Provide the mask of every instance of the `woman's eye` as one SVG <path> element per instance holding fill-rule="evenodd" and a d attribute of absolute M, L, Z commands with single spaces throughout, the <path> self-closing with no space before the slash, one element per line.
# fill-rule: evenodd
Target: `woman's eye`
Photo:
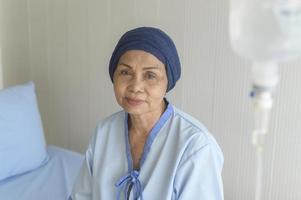
<path fill-rule="evenodd" d="M 148 80 L 149 79 L 155 79 L 156 77 L 157 76 L 153 73 L 148 73 L 146 75 Z"/>
<path fill-rule="evenodd" d="M 121 70 L 120 73 L 122 75 L 129 75 L 130 74 L 129 71 L 125 70 Z"/>

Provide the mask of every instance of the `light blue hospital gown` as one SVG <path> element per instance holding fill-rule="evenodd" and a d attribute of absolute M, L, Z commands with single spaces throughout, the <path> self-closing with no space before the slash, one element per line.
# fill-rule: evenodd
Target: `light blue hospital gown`
<path fill-rule="evenodd" d="M 128 115 L 125 111 L 121 111 L 112 115 L 100 122 L 86 152 L 85 161 L 74 185 L 71 197 L 74 200 L 106 200 L 125 199 L 125 195 L 129 194 L 129 200 L 152 200 L 223 200 L 223 187 L 221 174 L 223 165 L 223 155 L 221 150 L 213 137 L 200 122 L 169 104 L 167 108 L 148 136 L 140 163 L 140 171 L 133 170 L 132 160 L 130 150 L 127 122 Z M 129 191 L 129 185 L 133 186 Z"/>

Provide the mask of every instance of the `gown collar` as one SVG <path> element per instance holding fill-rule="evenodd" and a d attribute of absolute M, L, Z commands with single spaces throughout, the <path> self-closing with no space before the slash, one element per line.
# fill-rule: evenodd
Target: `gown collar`
<path fill-rule="evenodd" d="M 123 190 L 125 198 L 127 199 L 128 197 L 128 192 L 130 187 L 133 187 L 134 197 L 135 200 L 139 198 L 143 200 L 143 196 L 142 194 L 143 188 L 141 183 L 139 179 L 139 171 L 135 170 L 134 171 L 132 157 L 130 149 L 129 137 L 128 124 L 128 120 L 129 114 L 125 112 L 125 119 L 124 123 L 125 127 L 125 135 L 126 151 L 128 166 L 128 173 L 119 179 L 117 183 L 115 185 L 117 188 L 118 192 L 117 196 L 117 200 L 119 200 L 122 190 Z M 173 108 L 171 104 L 165 99 L 163 100 L 166 102 L 167 106 L 165 110 L 159 119 L 151 130 L 147 138 L 142 155 L 140 161 L 140 169 L 141 169 L 145 161 L 150 150 L 152 144 L 154 140 L 163 126 L 173 113 Z"/>
<path fill-rule="evenodd" d="M 140 161 L 140 169 L 144 163 L 149 152 L 152 144 L 154 140 L 165 123 L 169 118 L 173 112 L 173 108 L 171 104 L 165 99 L 164 99 L 167 105 L 165 110 L 159 119 L 155 124 L 151 130 L 149 134 L 145 143 L 144 148 Z M 128 165 L 128 171 L 129 173 L 134 170 L 133 167 L 133 162 L 130 147 L 129 139 L 128 120 L 129 114 L 127 113 L 125 113 L 125 123 L 124 121 L 125 127 L 125 134 L 126 150 Z"/>

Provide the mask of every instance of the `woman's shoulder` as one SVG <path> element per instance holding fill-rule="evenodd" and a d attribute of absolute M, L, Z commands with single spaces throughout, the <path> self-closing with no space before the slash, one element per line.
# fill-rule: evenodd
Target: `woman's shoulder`
<path fill-rule="evenodd" d="M 174 113 L 173 117 L 173 121 L 178 124 L 179 133 L 181 136 L 181 138 L 187 138 L 183 140 L 185 140 L 187 145 L 187 150 L 192 152 L 198 149 L 200 149 L 206 146 L 210 146 L 210 148 L 214 148 L 215 150 L 221 154 L 222 154 L 222 152 L 216 140 L 206 127 L 205 125 L 195 118 L 189 114 L 173 106 Z"/>
<path fill-rule="evenodd" d="M 121 134 L 120 133 L 124 131 L 123 127 L 125 118 L 125 113 L 122 109 L 121 111 L 116 112 L 104 118 L 98 122 L 93 134 L 90 140 L 90 146 L 91 144 L 93 149 L 94 149 L 96 144 L 100 141 L 102 141 L 107 137 L 112 137 L 115 135 L 111 133 Z"/>
<path fill-rule="evenodd" d="M 118 123 L 124 122 L 125 116 L 126 114 L 124 110 L 119 110 L 121 111 L 118 111 L 100 120 L 97 125 L 97 129 L 101 128 L 108 125 Z"/>
<path fill-rule="evenodd" d="M 91 140 L 93 141 L 97 141 L 99 137 L 104 137 L 107 135 L 109 135 L 113 136 L 112 132 L 115 133 L 119 132 L 118 133 L 122 131 L 124 127 L 124 123 L 126 114 L 125 111 L 121 110 L 121 111 L 116 112 L 104 118 L 98 122 Z"/>
<path fill-rule="evenodd" d="M 196 132 L 203 132 L 205 134 L 209 134 L 209 132 L 205 125 L 195 118 L 189 114 L 179 109 L 174 106 L 173 105 L 174 115 L 173 117 L 185 126 L 187 126 L 191 127 L 192 130 Z"/>

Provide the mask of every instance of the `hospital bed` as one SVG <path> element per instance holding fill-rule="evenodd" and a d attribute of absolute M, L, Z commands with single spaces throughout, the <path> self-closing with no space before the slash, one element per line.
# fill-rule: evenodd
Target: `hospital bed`
<path fill-rule="evenodd" d="M 69 194 L 70 194 L 74 180 L 80 168 L 83 159 L 82 155 L 68 150 L 53 146 L 47 146 L 47 152 L 49 157 L 47 163 L 38 168 L 23 174 L 17 175 L 0 182 L 0 199 L 3 200 L 67 200 Z"/>
<path fill-rule="evenodd" d="M 80 154 L 59 147 L 47 145 L 44 137 L 44 133 L 36 99 L 34 82 L 11 87 L 0 90 L 0 200 L 67 200 L 71 192 L 72 186 L 82 164 L 84 156 Z"/>

